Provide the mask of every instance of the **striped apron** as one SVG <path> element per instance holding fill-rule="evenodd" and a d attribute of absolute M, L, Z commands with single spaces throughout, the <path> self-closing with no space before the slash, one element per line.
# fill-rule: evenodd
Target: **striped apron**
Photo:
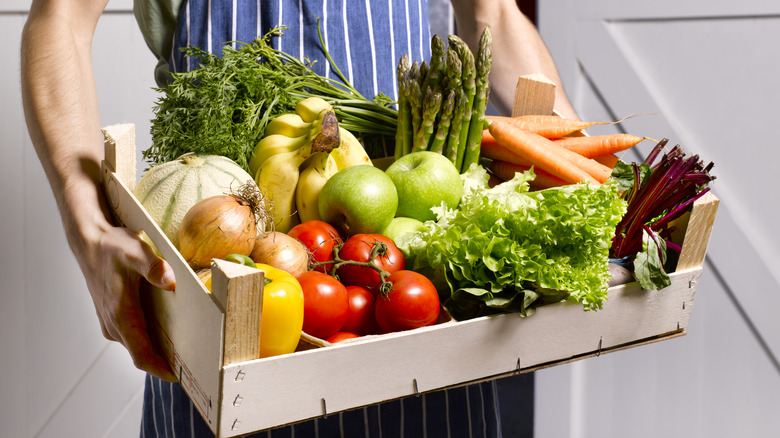
<path fill-rule="evenodd" d="M 195 60 L 182 55 L 180 48 L 194 45 L 219 55 L 225 43 L 235 45 L 237 41 L 250 42 L 274 27 L 283 25 L 288 28 L 282 37 L 273 39 L 273 47 L 300 58 L 316 61 L 313 68 L 317 74 L 338 79 L 325 57 L 316 24 L 319 17 L 325 46 L 339 69 L 359 92 L 370 99 L 381 92 L 397 100 L 396 65 L 402 54 L 407 53 L 412 61 L 430 59 L 430 37 L 427 0 L 188 0 L 179 13 L 170 64 L 171 72 L 186 71 L 196 67 Z M 414 396 L 250 435 L 267 438 L 292 437 L 385 437 L 501 437 L 495 382 L 487 382 L 459 388 Z M 212 433 L 179 384 L 146 376 L 141 438 L 212 437 Z"/>

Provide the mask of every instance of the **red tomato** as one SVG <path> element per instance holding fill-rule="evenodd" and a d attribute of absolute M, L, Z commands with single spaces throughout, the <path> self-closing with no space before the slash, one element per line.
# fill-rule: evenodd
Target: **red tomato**
<path fill-rule="evenodd" d="M 340 331 L 346 320 L 349 307 L 348 296 L 346 287 L 333 277 L 327 274 L 315 271 L 307 271 L 297 277 L 303 291 L 304 299 L 304 310 L 303 331 L 310 335 L 324 339 Z"/>
<path fill-rule="evenodd" d="M 361 335 L 373 334 L 377 332 L 377 327 L 374 314 L 374 309 L 375 297 L 371 292 L 364 288 L 357 286 L 346 286 L 348 294 L 349 302 L 349 309 L 346 322 L 341 330 L 345 332 L 350 332 Z"/>
<path fill-rule="evenodd" d="M 333 261 L 333 248 L 337 245 L 341 244 L 342 240 L 335 228 L 326 222 L 317 220 L 310 220 L 299 224 L 292 228 L 287 234 L 301 241 L 308 249 L 312 255 L 313 260 L 318 263 Z M 316 270 L 322 272 L 329 272 L 331 266 L 325 265 L 317 268 Z"/>
<path fill-rule="evenodd" d="M 339 251 L 339 257 L 343 260 L 349 260 L 361 262 L 369 262 L 374 245 L 378 242 L 383 243 L 386 249 L 378 254 L 372 261 L 380 268 L 391 273 L 405 269 L 405 261 L 402 253 L 391 239 L 380 234 L 356 234 L 348 239 Z M 351 265 L 342 265 L 338 270 L 338 276 L 345 285 L 353 285 L 363 287 L 375 294 L 381 282 L 379 274 L 376 270 L 370 267 Z"/>
<path fill-rule="evenodd" d="M 361 336 L 354 333 L 343 331 L 341 331 L 327 338 L 326 341 L 330 343 L 337 343 L 347 339 L 357 338 Z"/>
<path fill-rule="evenodd" d="M 403 270 L 391 274 L 387 280 L 393 284 L 391 291 L 386 295 L 377 296 L 375 304 L 375 318 L 381 330 L 385 333 L 406 330 L 432 325 L 438 320 L 440 309 L 440 301 L 435 287 L 431 281 L 424 276 L 414 271 Z"/>

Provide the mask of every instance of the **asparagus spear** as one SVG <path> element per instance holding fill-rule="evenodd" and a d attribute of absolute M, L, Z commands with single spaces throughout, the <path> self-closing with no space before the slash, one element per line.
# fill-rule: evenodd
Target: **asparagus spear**
<path fill-rule="evenodd" d="M 466 102 L 461 103 L 464 105 L 460 128 L 458 129 L 459 133 L 459 139 L 457 145 L 456 161 L 455 162 L 456 168 L 461 169 L 465 153 L 465 148 L 468 137 L 470 121 L 472 116 L 472 108 L 474 99 L 476 72 L 474 55 L 463 40 L 454 35 L 449 35 L 449 44 L 456 50 L 461 61 L 462 69 L 461 86 L 465 93 L 467 98 Z"/>
<path fill-rule="evenodd" d="M 444 73 L 447 52 L 447 48 L 443 40 L 437 35 L 433 35 L 431 43 L 431 62 L 426 76 L 425 74 L 422 90 L 426 90 L 428 88 L 435 88 L 437 92 L 442 88 L 440 81 Z"/>
<path fill-rule="evenodd" d="M 455 50 L 450 47 L 447 50 L 447 54 L 445 66 L 445 72 L 444 85 L 446 89 L 455 90 L 461 86 L 462 64 L 458 54 Z"/>
<path fill-rule="evenodd" d="M 446 99 L 442 106 L 441 112 L 439 116 L 439 120 L 436 128 L 436 132 L 428 150 L 442 154 L 444 153 L 444 146 L 448 136 L 457 94 L 455 90 L 450 89 Z"/>
<path fill-rule="evenodd" d="M 460 168 L 462 172 L 466 172 L 472 163 L 477 163 L 479 159 L 482 134 L 484 128 L 485 112 L 489 95 L 489 87 L 488 78 L 491 67 L 492 57 L 492 35 L 489 26 L 484 29 L 481 36 L 477 53 L 475 87 L 473 106 L 471 112 L 471 118 L 465 150 L 464 160 Z"/>
<path fill-rule="evenodd" d="M 456 95 L 453 113 L 451 119 L 450 127 L 443 153 L 453 164 L 457 164 L 457 157 L 459 149 L 460 135 L 463 116 L 465 112 L 465 104 L 468 100 L 465 91 L 461 88 L 456 90 Z"/>
<path fill-rule="evenodd" d="M 441 108 L 442 98 L 442 94 L 430 88 L 428 88 L 422 103 L 421 123 L 415 134 L 414 141 L 412 147 L 412 151 L 418 151 L 427 150 L 434 130 L 434 124 Z"/>
<path fill-rule="evenodd" d="M 411 131 L 413 138 L 421 124 L 422 112 L 422 102 L 423 98 L 419 80 L 420 68 L 419 62 L 415 60 L 412 64 L 406 76 L 406 85 L 408 101 L 410 105 Z"/>
<path fill-rule="evenodd" d="M 411 110 L 408 95 L 408 88 L 406 84 L 410 66 L 408 54 L 404 54 L 400 59 L 397 69 L 398 95 L 398 111 L 397 116 L 398 120 L 396 132 L 394 158 L 397 160 L 402 156 L 409 153 L 411 149 L 412 130 L 411 123 Z"/>

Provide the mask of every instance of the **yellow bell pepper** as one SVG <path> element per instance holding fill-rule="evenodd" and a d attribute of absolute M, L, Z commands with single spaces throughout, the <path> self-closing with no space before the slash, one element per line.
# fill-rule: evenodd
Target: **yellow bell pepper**
<path fill-rule="evenodd" d="M 294 352 L 298 344 L 302 332 L 304 308 L 304 301 L 302 289 L 297 279 L 287 272 L 265 264 L 256 264 L 256 268 L 265 272 L 265 282 L 263 293 L 260 334 L 260 358 L 290 353 Z M 211 280 L 210 275 L 205 282 L 206 288 L 211 292 Z"/>
<path fill-rule="evenodd" d="M 265 272 L 265 282 L 261 318 L 260 341 L 260 358 L 295 352 L 302 332 L 304 309 L 304 299 L 302 289 L 297 279 L 287 272 L 265 264 L 256 264 L 257 268 Z"/>

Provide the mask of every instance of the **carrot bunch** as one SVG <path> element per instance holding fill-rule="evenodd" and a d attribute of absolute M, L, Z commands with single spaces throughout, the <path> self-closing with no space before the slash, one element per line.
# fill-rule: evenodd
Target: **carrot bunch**
<path fill-rule="evenodd" d="M 618 159 L 616 154 L 634 146 L 646 138 L 625 134 L 617 134 L 593 136 L 569 136 L 569 135 L 595 125 L 615 122 L 589 122 L 553 116 L 537 115 L 515 117 L 486 116 L 490 126 L 483 133 L 481 147 L 481 156 L 491 159 L 490 170 L 497 177 L 504 180 L 511 179 L 516 172 L 528 170 L 532 165 L 537 176 L 532 185 L 536 188 L 546 188 L 582 182 L 597 184 L 603 183 L 609 178 Z"/>

